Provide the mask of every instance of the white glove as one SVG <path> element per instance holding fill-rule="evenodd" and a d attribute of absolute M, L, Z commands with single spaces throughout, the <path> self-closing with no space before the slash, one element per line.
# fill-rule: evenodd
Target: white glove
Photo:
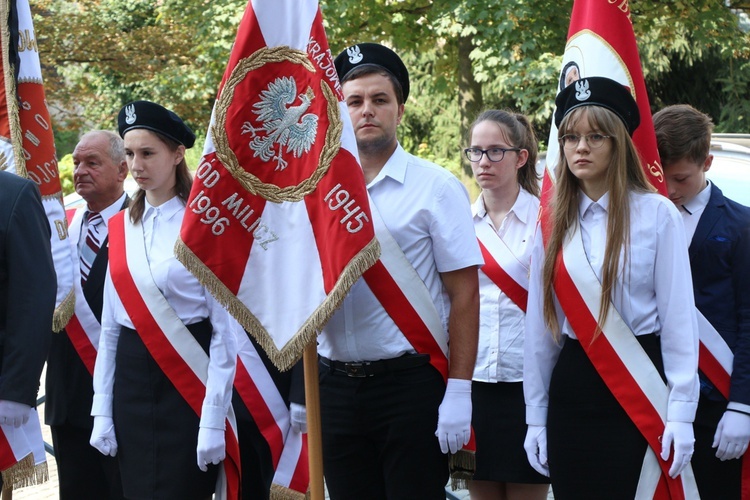
<path fill-rule="evenodd" d="M 671 478 L 676 478 L 690 462 L 694 449 L 694 442 L 693 425 L 689 422 L 677 422 L 667 421 L 662 439 L 662 447 L 661 458 L 666 461 L 669 459 L 672 445 L 674 443 L 674 452 L 673 463 L 669 470 L 669 474 Z"/>
<path fill-rule="evenodd" d="M 94 423 L 92 433 L 90 440 L 90 445 L 97 449 L 100 453 L 114 457 L 117 453 L 118 447 L 117 441 L 115 436 L 114 425 L 112 417 L 104 416 L 94 416 Z"/>
<path fill-rule="evenodd" d="M 18 428 L 22 425 L 27 423 L 31 407 L 25 404 L 17 402 L 5 400 L 0 400 L 0 424 L 7 425 L 13 425 L 13 427 Z"/>
<path fill-rule="evenodd" d="M 727 410 L 723 415 L 718 425 L 713 442 L 712 447 L 717 448 L 716 457 L 723 461 L 739 458 L 743 455 L 748 448 L 748 444 L 750 440 L 750 415 Z"/>
<path fill-rule="evenodd" d="M 307 431 L 306 406 L 296 403 L 290 403 L 290 414 L 291 426 L 294 431 L 301 433 L 306 433 Z"/>
<path fill-rule="evenodd" d="M 435 433 L 438 439 L 442 453 L 456 453 L 469 441 L 471 434 L 472 404 L 471 395 L 471 380 L 449 378 L 447 382 L 445 394 L 439 409 L 437 429 Z"/>
<path fill-rule="evenodd" d="M 197 452 L 197 463 L 199 468 L 205 473 L 208 469 L 208 464 L 218 465 L 225 457 L 225 431 L 222 429 L 217 429 L 205 427 L 200 427 L 198 435 Z"/>
<path fill-rule="evenodd" d="M 529 425 L 524 442 L 524 448 L 526 452 L 529 463 L 536 471 L 545 476 L 549 477 L 549 471 L 547 455 L 547 447 L 546 426 Z"/>

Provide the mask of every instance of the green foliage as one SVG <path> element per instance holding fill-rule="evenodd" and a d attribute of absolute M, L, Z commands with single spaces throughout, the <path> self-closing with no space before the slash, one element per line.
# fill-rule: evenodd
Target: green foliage
<path fill-rule="evenodd" d="M 401 54 L 410 69 L 413 89 L 399 134 L 403 146 L 461 174 L 460 151 L 468 125 L 482 108 L 509 108 L 529 115 L 543 143 L 547 139 L 561 57 L 565 44 L 573 0 L 339 0 L 319 0 L 333 54 L 356 42 L 375 41 L 387 44 Z M 91 128 L 114 128 L 116 113 L 129 100 L 144 98 L 159 102 L 179 113 L 201 137 L 205 131 L 246 0 L 82 0 L 74 3 L 61 0 L 31 0 L 49 101 L 52 105 L 60 155 L 70 152 L 73 143 L 60 132 L 71 132 L 69 138 Z M 712 115 L 719 131 L 750 132 L 750 35 L 742 30 L 737 15 L 720 0 L 631 0 L 630 8 L 653 109 L 677 102 L 688 102 Z M 733 8 L 750 9 L 750 1 L 732 0 Z"/>
<path fill-rule="evenodd" d="M 58 168 L 62 187 L 62 191 L 64 196 L 73 192 L 74 192 L 73 170 L 74 168 L 72 154 L 67 154 L 58 160 Z"/>

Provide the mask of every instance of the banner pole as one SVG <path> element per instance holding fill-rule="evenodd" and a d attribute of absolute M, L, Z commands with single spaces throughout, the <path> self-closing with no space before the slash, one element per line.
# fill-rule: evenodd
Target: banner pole
<path fill-rule="evenodd" d="M 318 373 L 317 342 L 313 341 L 305 347 L 303 357 L 305 389 L 305 398 L 307 421 L 307 429 L 309 473 L 310 500 L 324 500 L 325 496 L 324 490 L 322 444 L 322 430 L 320 412 L 319 380 Z"/>

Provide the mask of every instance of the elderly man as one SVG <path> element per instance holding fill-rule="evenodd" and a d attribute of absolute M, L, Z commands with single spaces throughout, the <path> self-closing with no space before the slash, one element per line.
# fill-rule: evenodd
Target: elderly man
<path fill-rule="evenodd" d="M 87 133 L 80 140 L 73 153 L 75 190 L 86 202 L 86 206 L 78 209 L 71 221 L 69 231 L 74 259 L 79 266 L 80 280 L 76 280 L 76 301 L 75 314 L 64 331 L 54 335 L 47 366 L 45 421 L 51 428 L 58 470 L 60 499 L 113 499 L 124 498 L 116 461 L 113 457 L 101 455 L 89 444 L 93 423 L 90 413 L 93 395 L 92 376 L 98 343 L 103 297 L 103 285 L 108 262 L 107 239 L 108 218 L 126 207 L 128 202 L 123 186 L 127 173 L 123 141 L 116 133 L 98 130 Z"/>

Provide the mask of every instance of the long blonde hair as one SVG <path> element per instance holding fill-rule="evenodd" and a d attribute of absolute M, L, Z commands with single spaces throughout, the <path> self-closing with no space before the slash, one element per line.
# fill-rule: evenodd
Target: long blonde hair
<path fill-rule="evenodd" d="M 620 263 L 620 252 L 624 249 L 624 266 L 627 261 L 630 236 L 630 192 L 655 192 L 644 172 L 636 149 L 623 122 L 612 112 L 600 106 L 584 106 L 574 110 L 562 120 L 559 129 L 560 136 L 570 132 L 584 117 L 592 129 L 610 137 L 612 152 L 606 172 L 606 183 L 609 194 L 607 230 L 602 279 L 601 305 L 595 337 L 599 334 L 607 316 L 607 306 L 613 291 Z M 557 340 L 560 336 L 559 326 L 554 303 L 554 284 L 556 276 L 556 261 L 566 234 L 578 221 L 578 195 L 580 182 L 571 172 L 564 154 L 564 148 L 560 147 L 556 178 L 555 194 L 551 202 L 552 230 L 546 249 L 543 268 L 544 304 L 544 320 Z"/>

